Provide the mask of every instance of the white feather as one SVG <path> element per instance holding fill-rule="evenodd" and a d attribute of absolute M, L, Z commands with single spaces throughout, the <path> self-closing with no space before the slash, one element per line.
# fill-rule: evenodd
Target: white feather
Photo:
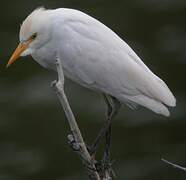
<path fill-rule="evenodd" d="M 64 69 L 65 75 L 83 86 L 114 96 L 122 102 L 127 104 L 130 102 L 133 104 L 139 104 L 159 114 L 167 116 L 170 114 L 166 106 L 176 106 L 176 101 L 173 95 L 165 83 L 150 70 L 127 44 L 115 33 L 113 31 L 97 20 L 79 11 L 75 10 L 62 8 L 61 9 L 46 11 L 45 18 L 48 18 L 49 26 L 51 26 L 52 38 L 46 45 L 35 51 L 32 55 L 39 63 L 46 67 L 55 69 L 54 62 L 56 52 L 61 60 Z M 44 14 L 42 11 L 41 16 Z"/>

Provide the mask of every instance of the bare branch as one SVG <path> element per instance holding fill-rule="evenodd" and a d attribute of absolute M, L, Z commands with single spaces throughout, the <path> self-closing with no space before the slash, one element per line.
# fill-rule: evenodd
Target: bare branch
<path fill-rule="evenodd" d="M 183 167 L 179 165 L 173 163 L 164 159 L 161 159 L 162 161 L 170 165 L 175 168 L 182 170 L 186 172 L 186 167 Z"/>
<path fill-rule="evenodd" d="M 71 146 L 80 156 L 84 165 L 86 168 L 88 172 L 89 178 L 92 180 L 101 180 L 101 179 L 95 165 L 95 160 L 91 158 L 91 157 L 84 142 L 83 138 L 79 129 L 73 113 L 71 109 L 68 101 L 64 91 L 64 76 L 62 66 L 58 58 L 56 65 L 57 67 L 58 77 L 58 81 L 54 81 L 52 84 L 52 86 L 56 93 L 64 110 L 66 116 L 69 124 L 70 128 L 72 134 L 68 136 L 68 140 Z"/>

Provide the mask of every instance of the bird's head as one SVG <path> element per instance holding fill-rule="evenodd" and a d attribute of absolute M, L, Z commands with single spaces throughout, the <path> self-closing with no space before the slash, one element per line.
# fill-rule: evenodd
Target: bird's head
<path fill-rule="evenodd" d="M 24 21 L 21 26 L 19 36 L 20 42 L 18 46 L 10 58 L 8 62 L 7 67 L 9 66 L 21 56 L 25 56 L 30 55 L 35 51 L 40 48 L 49 41 L 51 37 L 50 35 L 51 31 L 49 23 L 50 23 L 49 18 L 50 13 L 47 13 L 50 11 L 43 8 L 39 8 L 35 10 L 24 20 Z"/>

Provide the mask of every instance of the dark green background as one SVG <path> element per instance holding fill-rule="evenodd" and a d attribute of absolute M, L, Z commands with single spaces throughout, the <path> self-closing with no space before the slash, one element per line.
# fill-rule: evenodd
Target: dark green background
<path fill-rule="evenodd" d="M 186 65 L 186 0 L 180 0 L 103 0 L 34 0 L 30 1 L 22 0 L 16 1 L 1 1 L 0 4 L 0 180 L 82 180 L 87 179 L 79 159 L 70 149 L 66 141 L 66 137 L 69 132 L 68 126 L 58 100 L 53 92 L 50 88 L 50 82 L 57 77 L 54 73 L 44 69 L 29 57 L 22 58 L 8 69 L 4 69 L 10 55 L 17 45 L 20 25 L 27 15 L 34 9 L 39 6 L 45 6 L 46 8 L 69 7 L 81 10 L 97 18 L 116 32 L 131 46 L 150 68 L 166 82 L 177 98 L 177 107 L 171 110 L 171 118 L 166 118 L 155 114 L 150 111 L 143 108 L 133 111 L 124 105 L 113 125 L 112 152 L 113 166 L 119 180 L 186 180 L 186 173 L 168 166 L 161 161 L 161 158 L 165 158 L 171 161 L 182 165 L 186 165 L 186 111 L 186 87 L 185 83 Z M 100 96 L 71 82 L 66 82 L 66 91 L 84 136 L 87 143 L 89 143 L 93 140 L 103 123 L 104 117 L 105 105 Z"/>

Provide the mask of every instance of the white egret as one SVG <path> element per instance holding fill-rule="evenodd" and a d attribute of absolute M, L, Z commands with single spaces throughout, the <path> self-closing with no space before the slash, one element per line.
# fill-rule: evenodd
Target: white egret
<path fill-rule="evenodd" d="M 142 61 L 136 54 L 119 36 L 106 26 L 94 18 L 80 11 L 71 9 L 63 8 L 52 10 L 47 10 L 43 8 L 40 8 L 33 11 L 26 19 L 21 26 L 19 38 L 20 38 L 20 43 L 8 62 L 7 66 L 11 65 L 19 56 L 31 55 L 39 64 L 46 68 L 56 70 L 56 57 L 59 58 L 62 64 L 65 76 L 85 87 L 103 93 L 109 107 L 108 112 L 108 119 L 110 119 L 115 113 L 118 108 L 120 103 L 126 104 L 130 107 L 135 107 L 136 105 L 140 105 L 149 109 L 156 113 L 166 116 L 170 114 L 167 106 L 175 107 L 176 103 L 175 98 L 164 81 L 154 74 Z M 109 139 L 109 130 L 107 130 L 107 139 Z"/>

